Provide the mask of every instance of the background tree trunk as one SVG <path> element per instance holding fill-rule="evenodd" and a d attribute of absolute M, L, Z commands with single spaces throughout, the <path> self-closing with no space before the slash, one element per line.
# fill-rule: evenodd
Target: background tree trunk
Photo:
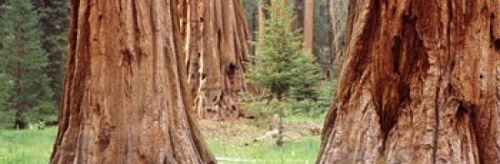
<path fill-rule="evenodd" d="M 258 30 L 258 38 L 259 44 L 260 44 L 264 41 L 263 36 L 264 38 L 262 30 L 264 29 L 265 25 L 265 21 L 268 17 L 267 9 L 266 9 L 270 4 L 270 0 L 257 0 L 259 1 L 258 6 L 258 22 L 259 26 Z M 259 54 L 258 47 L 256 49 L 256 54 Z"/>
<path fill-rule="evenodd" d="M 294 5 L 294 9 L 296 13 L 295 24 L 295 29 L 302 29 L 303 31 L 304 25 L 304 1 L 306 0 L 295 0 Z"/>
<path fill-rule="evenodd" d="M 478 1 L 474 0 L 454 1 L 436 1 L 414 0 L 393 1 L 389 0 L 372 0 L 368 1 L 350 1 L 346 52 L 337 94 L 326 120 L 323 133 L 321 150 L 317 163 L 500 163 L 500 122 L 499 118 L 500 72 L 498 59 L 500 46 L 499 2 L 493 1 Z"/>
<path fill-rule="evenodd" d="M 186 66 L 182 60 L 186 57 L 182 51 L 178 15 L 183 6 L 179 6 L 179 1 L 167 0 L 139 1 L 107 1 L 71 0 L 70 46 L 67 64 L 62 108 L 59 121 L 59 129 L 50 163 L 216 163 L 210 154 L 195 124 L 188 111 L 192 106 L 191 96 L 186 83 Z"/>
<path fill-rule="evenodd" d="M 333 71 L 335 77 L 339 76 L 340 70 L 342 67 L 343 61 L 343 57 L 345 46 L 345 39 L 346 34 L 347 10 L 349 1 L 333 0 L 329 0 L 330 12 L 329 11 L 330 16 L 330 20 L 332 28 L 331 27 L 332 33 L 330 39 L 330 49 L 333 56 L 331 61 L 331 67 Z"/>
<path fill-rule="evenodd" d="M 246 20 L 248 27 L 249 40 L 253 42 L 256 42 L 258 38 L 257 35 L 256 30 L 257 32 L 259 27 L 258 8 L 259 0 L 241 0 L 242 5 L 245 12 Z M 255 55 L 255 45 L 253 44 L 249 44 L 249 56 Z"/>
<path fill-rule="evenodd" d="M 303 32 L 304 46 L 303 44 L 304 49 L 309 51 L 311 53 L 313 52 L 314 44 L 313 36 L 314 34 L 314 0 L 305 0 L 304 3 L 305 3 L 304 8 L 304 17 L 303 19 L 304 23 Z"/>
<path fill-rule="evenodd" d="M 243 9 L 240 0 L 230 1 L 206 1 L 196 0 L 190 2 L 190 10 L 188 10 L 190 18 L 187 28 L 191 30 L 187 33 L 186 45 L 187 49 L 189 68 L 189 81 L 192 85 L 195 95 L 195 110 L 200 117 L 234 118 L 240 115 L 241 110 L 238 104 L 238 92 L 246 90 L 243 63 L 247 59 L 248 49 L 248 29 Z"/>
<path fill-rule="evenodd" d="M 331 28 L 332 32 L 330 36 L 331 45 L 330 46 L 331 59 L 327 61 L 329 61 L 329 65 L 328 69 L 334 67 L 334 71 L 338 73 L 341 63 L 341 54 L 339 40 L 339 31 L 337 27 L 337 23 L 338 17 L 336 7 L 337 9 L 338 0 L 330 0 L 330 15 L 332 30 Z M 335 61 L 335 64 L 332 62 Z"/>

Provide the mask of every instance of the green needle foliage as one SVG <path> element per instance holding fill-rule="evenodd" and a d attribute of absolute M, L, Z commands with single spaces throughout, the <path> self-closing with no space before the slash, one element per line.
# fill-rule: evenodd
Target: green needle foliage
<path fill-rule="evenodd" d="M 41 46 L 41 33 L 38 27 L 38 17 L 37 12 L 34 8 L 31 0 L 8 0 L 6 3 L 7 6 L 2 17 L 0 27 L 0 36 L 2 40 L 0 44 L 0 60 L 2 63 L 0 69 L 0 78 L 7 79 L 1 81 L 7 85 L 1 84 L 0 90 L 7 91 L 0 96 L 0 102 L 9 102 L 5 105 L 0 105 L 1 110 L 7 113 L 15 113 L 16 119 L 20 119 L 24 121 L 35 121 L 42 118 L 45 115 L 53 114 L 55 109 L 52 99 L 53 93 L 49 85 L 49 79 L 46 73 L 48 62 L 47 54 Z M 10 120 L 14 121 L 14 117 Z"/>
<path fill-rule="evenodd" d="M 316 84 L 320 81 L 319 74 L 319 68 L 313 55 L 302 49 L 302 39 L 299 30 L 292 30 L 292 24 L 294 20 L 293 11 L 279 0 L 274 0 L 269 8 L 269 18 L 265 21 L 265 25 L 263 31 L 263 40 L 257 44 L 259 51 L 255 56 L 251 58 L 253 64 L 248 65 L 247 77 L 251 83 L 270 90 L 274 97 L 280 101 L 286 96 L 299 100 L 304 99 L 314 99 L 317 95 L 315 88 Z"/>
<path fill-rule="evenodd" d="M 320 80 L 318 75 L 319 69 L 316 63 L 313 55 L 303 50 L 301 45 L 302 41 L 299 31 L 292 30 L 292 25 L 294 18 L 291 9 L 286 6 L 281 0 L 273 0 L 269 9 L 269 19 L 265 20 L 264 29 L 260 32 L 263 32 L 261 40 L 257 45 L 258 51 L 255 56 L 251 58 L 253 65 L 248 65 L 247 77 L 250 82 L 267 89 L 271 92 L 279 105 L 273 107 L 273 112 L 279 112 L 278 127 L 278 135 L 276 143 L 278 146 L 282 146 L 284 142 L 283 127 L 283 118 L 285 114 L 283 103 L 284 98 L 290 98 L 299 100 L 307 98 L 316 98 L 317 94 L 314 87 L 316 83 Z"/>
<path fill-rule="evenodd" d="M 53 99 L 59 106 L 62 95 L 62 91 L 64 71 L 65 54 L 67 51 L 67 42 L 69 18 L 69 1 L 65 0 L 33 0 L 34 5 L 39 17 L 39 21 L 38 23 L 42 33 L 41 36 L 41 44 L 43 49 L 47 52 L 49 61 L 47 67 L 47 75 L 50 79 L 50 86 L 54 94 Z"/>

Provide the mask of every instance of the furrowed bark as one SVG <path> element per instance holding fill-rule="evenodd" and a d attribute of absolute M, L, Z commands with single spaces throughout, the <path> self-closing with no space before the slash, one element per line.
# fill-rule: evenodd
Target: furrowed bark
<path fill-rule="evenodd" d="M 337 94 L 325 122 L 321 150 L 317 163 L 500 163 L 499 84 L 499 72 L 498 18 L 498 2 L 468 0 L 460 1 L 436 1 L 412 0 L 395 1 L 385 0 L 371 0 L 367 1 L 350 1 L 346 51 Z"/>
<path fill-rule="evenodd" d="M 239 0 L 233 1 L 211 1 L 191 0 L 189 6 L 188 14 L 189 20 L 187 26 L 189 30 L 186 34 L 186 49 L 188 56 L 187 62 L 189 67 L 189 82 L 193 88 L 192 92 L 195 96 L 195 106 L 194 110 L 199 117 L 208 118 L 235 118 L 241 115 L 241 109 L 238 105 L 239 97 L 238 93 L 246 90 L 246 86 L 244 78 L 244 73 L 243 62 L 247 60 L 248 51 L 248 31 L 241 2 Z"/>
<path fill-rule="evenodd" d="M 187 86 L 185 64 L 182 60 L 185 56 L 182 49 L 178 14 L 180 1 L 170 0 L 136 1 L 129 0 L 117 1 L 109 1 L 71 0 L 70 44 L 67 62 L 62 109 L 60 113 L 59 128 L 50 163 L 216 163 L 214 159 L 207 149 L 206 145 L 189 112 L 192 108 L 191 96 Z"/>

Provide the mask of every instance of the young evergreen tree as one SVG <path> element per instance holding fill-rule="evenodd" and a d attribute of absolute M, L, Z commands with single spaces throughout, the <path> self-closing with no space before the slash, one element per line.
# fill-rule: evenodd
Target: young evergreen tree
<path fill-rule="evenodd" d="M 294 18 L 292 10 L 280 1 L 274 0 L 269 8 L 270 17 L 265 22 L 261 41 L 256 45 L 260 50 L 255 56 L 251 58 L 253 64 L 248 65 L 248 69 L 247 76 L 250 82 L 270 90 L 274 97 L 280 101 L 286 96 L 299 99 L 308 98 L 314 98 L 316 95 L 314 88 L 315 84 L 320 80 L 318 75 L 319 69 L 313 55 L 301 48 L 302 41 L 301 36 L 298 30 L 292 30 L 292 25 Z"/>
<path fill-rule="evenodd" d="M 40 39 L 41 34 L 38 27 L 38 17 L 31 0 L 9 0 L 5 3 L 8 7 L 5 11 L 6 16 L 2 18 L 0 26 L 0 31 L 2 38 L 0 53 L 0 58 L 4 60 L 2 64 L 4 74 L 11 79 L 12 86 L 8 92 L 8 110 L 15 111 L 15 126 L 19 128 L 23 128 L 29 120 L 34 121 L 40 119 L 47 114 L 52 114 L 54 111 L 54 104 L 52 100 L 52 92 L 49 86 L 49 79 L 46 74 L 48 61 L 47 54 L 41 46 Z"/>
<path fill-rule="evenodd" d="M 287 97 L 294 99 L 315 98 L 317 94 L 314 88 L 315 84 L 319 81 L 319 68 L 315 62 L 314 56 L 307 51 L 302 49 L 302 38 L 298 30 L 292 30 L 292 25 L 294 18 L 292 10 L 281 0 L 273 0 L 269 9 L 269 18 L 264 23 L 262 37 L 256 46 L 259 50 L 256 55 L 251 58 L 253 64 L 248 65 L 247 77 L 250 82 L 267 89 L 272 93 L 272 97 L 280 103 Z M 278 129 L 279 133 L 277 143 L 278 147 L 283 144 L 283 124 L 282 120 L 284 116 L 284 110 L 282 106 L 278 106 L 275 110 L 279 113 Z"/>

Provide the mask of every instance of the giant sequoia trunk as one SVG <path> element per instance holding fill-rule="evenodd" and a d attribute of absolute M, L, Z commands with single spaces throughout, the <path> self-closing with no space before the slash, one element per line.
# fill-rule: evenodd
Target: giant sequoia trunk
<path fill-rule="evenodd" d="M 67 65 L 62 108 L 60 115 L 58 133 L 50 163 L 211 163 L 215 163 L 207 148 L 189 113 L 192 103 L 186 80 L 186 73 L 179 33 L 177 1 L 172 0 L 132 1 L 105 1 L 71 0 L 70 46 Z"/>
<path fill-rule="evenodd" d="M 500 45 L 499 2 L 478 0 L 448 1 L 404 0 L 400 1 L 384 0 L 370 0 L 366 1 L 350 1 L 346 52 L 340 78 L 336 101 L 332 104 L 324 127 L 321 151 L 317 163 L 500 163 L 500 122 L 499 117 L 500 71 L 498 64 Z"/>
<path fill-rule="evenodd" d="M 188 14 L 186 47 L 188 56 L 187 62 L 188 64 L 189 77 L 188 81 L 194 89 L 192 91 L 195 95 L 195 110 L 200 117 L 233 118 L 239 116 L 241 111 L 238 105 L 238 92 L 246 90 L 244 76 L 243 61 L 247 60 L 248 48 L 248 31 L 243 9 L 240 0 L 223 1 L 191 0 L 189 5 Z"/>

